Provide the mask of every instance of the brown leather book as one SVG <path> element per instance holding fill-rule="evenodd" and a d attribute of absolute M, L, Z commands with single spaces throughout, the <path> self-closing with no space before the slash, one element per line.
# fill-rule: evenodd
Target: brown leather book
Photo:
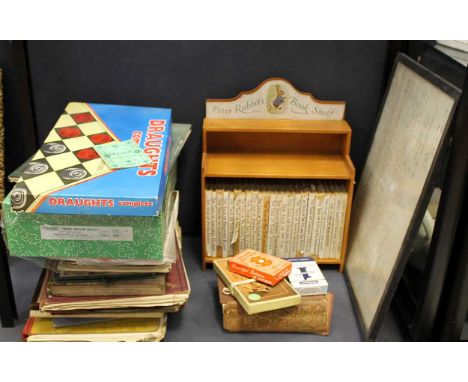
<path fill-rule="evenodd" d="M 240 304 L 232 296 L 223 294 L 224 283 L 218 277 L 218 292 L 223 314 L 223 325 L 224 329 L 230 332 L 278 332 L 301 333 L 312 333 L 326 336 L 329 335 L 332 316 L 334 295 L 330 293 L 325 295 L 309 296 L 302 296 L 301 304 L 286 308 L 251 315 L 247 314 Z"/>

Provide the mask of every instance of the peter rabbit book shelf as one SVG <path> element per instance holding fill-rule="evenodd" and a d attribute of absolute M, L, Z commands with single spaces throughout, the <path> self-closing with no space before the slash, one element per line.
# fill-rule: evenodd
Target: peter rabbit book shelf
<path fill-rule="evenodd" d="M 340 271 L 344 270 L 348 231 L 355 175 L 355 168 L 350 158 L 351 128 L 345 120 L 345 101 L 320 101 L 308 93 L 298 91 L 286 79 L 270 77 L 253 90 L 240 93 L 237 97 L 230 99 L 207 99 L 206 104 L 206 117 L 203 124 L 203 143 L 201 185 L 202 225 L 202 250 L 203 268 L 217 258 L 233 255 L 241 250 L 239 243 L 251 228 L 246 226 L 250 221 L 261 234 L 269 234 L 267 223 L 273 224 L 272 211 L 263 205 L 263 218 L 256 222 L 249 208 L 245 206 L 245 215 L 236 212 L 240 206 L 233 202 L 239 190 L 233 193 L 234 197 L 224 199 L 224 211 L 222 198 L 212 203 L 212 184 L 229 191 L 233 182 L 238 185 L 267 182 L 271 191 L 271 184 L 290 182 L 329 184 L 330 189 L 340 186 L 343 191 L 341 230 L 332 231 L 334 235 L 340 235 L 335 257 L 316 256 L 310 248 L 298 251 L 295 256 L 313 256 L 319 264 L 333 264 L 339 266 Z M 281 241 L 284 237 L 279 227 L 289 227 L 278 217 L 276 248 L 283 248 Z M 305 231 L 313 219 L 309 216 L 297 226 Z M 212 239 L 218 229 L 218 241 Z M 220 232 L 224 235 L 224 252 Z M 267 251 L 260 245 L 254 249 Z M 245 216 L 251 216 L 249 221 L 245 220 Z M 281 207 L 276 211 L 280 215 Z"/>

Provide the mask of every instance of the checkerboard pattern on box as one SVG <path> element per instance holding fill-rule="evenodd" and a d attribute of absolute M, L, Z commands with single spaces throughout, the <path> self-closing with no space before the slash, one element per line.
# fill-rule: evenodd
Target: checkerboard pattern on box
<path fill-rule="evenodd" d="M 100 158 L 93 146 L 119 140 L 100 120 L 90 107 L 83 103 L 70 103 L 55 125 L 42 146 L 29 163 L 23 168 L 21 177 L 12 191 L 11 200 L 13 211 L 33 211 L 38 196 L 58 190 L 102 175 L 112 171 Z"/>

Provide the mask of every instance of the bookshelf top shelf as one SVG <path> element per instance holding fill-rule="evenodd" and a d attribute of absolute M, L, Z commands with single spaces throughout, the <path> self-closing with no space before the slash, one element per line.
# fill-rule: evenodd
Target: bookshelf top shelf
<path fill-rule="evenodd" d="M 349 180 L 354 178 L 355 169 L 349 157 L 340 155 L 322 155 L 300 154 L 269 153 L 207 153 L 203 155 L 203 163 L 204 175 L 207 177 L 216 177 L 263 178 L 306 179 L 338 179 Z"/>
<path fill-rule="evenodd" d="M 205 132 L 263 132 L 268 133 L 277 132 L 300 133 L 344 134 L 351 134 L 351 129 L 348 123 L 344 120 L 273 120 L 251 119 L 205 119 L 204 124 L 204 128 Z"/>

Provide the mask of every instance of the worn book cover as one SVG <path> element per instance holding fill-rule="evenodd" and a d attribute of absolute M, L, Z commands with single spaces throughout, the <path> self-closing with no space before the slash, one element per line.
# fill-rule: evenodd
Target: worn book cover
<path fill-rule="evenodd" d="M 327 189 L 329 201 L 327 213 L 325 234 L 324 232 L 323 237 L 324 242 L 323 247 L 324 247 L 323 256 L 325 258 L 331 258 L 331 239 L 332 231 L 334 223 L 335 201 L 335 194 L 332 182 L 327 182 Z"/>
<path fill-rule="evenodd" d="M 261 252 L 267 252 L 268 244 L 268 234 L 270 222 L 269 223 L 270 209 L 270 194 L 268 188 L 263 182 L 261 186 L 262 192 L 263 207 L 262 228 L 262 239 Z"/>
<path fill-rule="evenodd" d="M 252 219 L 252 196 L 251 185 L 247 184 L 244 189 L 245 197 L 245 222 L 244 226 L 245 226 L 244 236 L 245 240 L 244 244 L 244 248 L 251 248 Z"/>
<path fill-rule="evenodd" d="M 49 318 L 29 318 L 22 332 L 23 340 L 29 342 L 47 342 L 51 341 L 68 342 L 138 342 L 142 341 L 156 342 L 160 341 L 164 338 L 166 331 L 166 316 L 159 318 L 151 318 L 121 319 L 69 327 L 58 328 L 54 327 L 53 319 Z"/>
<path fill-rule="evenodd" d="M 245 249 L 245 230 L 246 232 L 245 219 L 246 215 L 245 211 L 245 207 L 246 197 L 245 193 L 242 189 L 243 185 L 241 183 L 238 197 L 239 201 L 239 222 L 238 249 L 239 253 Z"/>
<path fill-rule="evenodd" d="M 235 216 L 234 210 L 235 206 L 234 195 L 234 191 L 232 186 L 230 186 L 228 190 L 228 201 L 229 205 L 228 214 L 228 238 L 227 236 L 228 242 L 227 241 L 228 249 L 228 255 L 229 257 L 233 255 L 233 246 L 234 230 L 235 224 L 234 222 Z"/>
<path fill-rule="evenodd" d="M 336 258 L 340 258 L 341 256 L 342 247 L 346 214 L 348 199 L 348 194 L 344 184 L 340 184 L 340 193 L 339 191 L 341 203 L 340 204 L 340 210 L 338 228 L 336 238 Z"/>
<path fill-rule="evenodd" d="M 205 190 L 205 211 L 204 215 L 205 219 L 205 245 L 206 253 L 208 257 L 213 257 L 213 252 L 211 246 L 211 240 L 213 236 L 211 229 L 211 212 L 212 208 L 211 197 L 211 191 L 208 185 L 206 185 Z"/>
<path fill-rule="evenodd" d="M 104 276 L 98 277 L 94 276 L 88 277 L 84 276 L 80 277 L 74 276 L 73 278 L 61 277 L 53 272 L 49 278 L 47 289 L 49 294 L 55 296 L 68 296 L 72 297 L 79 296 L 130 296 L 161 295 L 165 293 L 165 274 L 146 275 L 144 274 L 113 276 L 113 277 Z"/>
<path fill-rule="evenodd" d="M 74 260 L 48 260 L 47 264 L 47 268 L 57 271 L 62 277 L 70 277 L 84 275 L 106 275 L 131 274 L 144 273 L 142 274 L 153 273 L 169 273 L 171 269 L 171 264 L 169 263 L 154 265 L 122 264 L 110 262 L 103 259 L 103 261 L 93 263 L 83 264 Z"/>
<path fill-rule="evenodd" d="M 211 225 L 211 238 L 210 242 L 211 254 L 215 258 L 217 254 L 217 245 L 218 239 L 217 234 L 218 236 L 217 229 L 217 198 L 215 190 L 214 185 L 210 185 L 211 205 L 210 215 Z"/>
<path fill-rule="evenodd" d="M 263 197 L 261 189 L 261 186 L 257 180 L 256 186 L 257 184 L 257 193 L 256 191 L 257 199 L 257 235 L 256 244 L 255 248 L 260 251 L 262 250 L 263 225 Z"/>
<path fill-rule="evenodd" d="M 183 260 L 177 240 L 175 240 L 177 251 L 177 259 L 166 279 L 165 292 L 163 295 L 129 296 L 112 296 L 74 297 L 52 296 L 47 291 L 47 287 L 51 272 L 47 271 L 40 293 L 39 302 L 40 311 L 58 311 L 88 309 L 116 309 L 136 307 L 142 308 L 147 307 L 170 306 L 176 305 L 181 306 L 185 304 L 188 299 L 190 292 L 190 286 Z"/>
<path fill-rule="evenodd" d="M 291 269 L 291 263 L 280 258 L 256 251 L 251 249 L 247 249 L 241 253 L 229 259 L 229 270 L 247 277 L 252 278 L 263 283 L 273 286 L 278 283 L 288 275 Z"/>
<path fill-rule="evenodd" d="M 278 221 L 277 216 L 277 208 L 279 196 L 278 194 L 271 185 L 268 185 L 267 191 L 270 193 L 270 197 L 269 201 L 270 205 L 269 210 L 268 229 L 267 238 L 267 244 L 266 242 L 267 247 L 265 253 L 270 255 L 274 255 L 276 247 L 276 243 L 277 225 Z"/>
<path fill-rule="evenodd" d="M 323 335 L 328 335 L 330 331 L 333 307 L 333 295 L 329 294 L 317 296 L 303 296 L 299 305 L 253 315 L 247 314 L 238 301 L 231 296 L 223 293 L 225 285 L 218 277 L 218 292 L 223 314 L 223 325 L 224 329 L 230 332 L 279 332 L 302 333 L 311 333 Z"/>
<path fill-rule="evenodd" d="M 278 229 L 278 237 L 276 251 L 275 255 L 281 257 L 287 257 L 286 253 L 289 249 L 285 249 L 286 237 L 286 233 L 288 229 L 287 220 L 287 211 L 288 197 L 287 193 L 286 184 L 281 184 L 280 189 L 279 195 L 280 201 L 280 206 L 278 216 L 279 220 Z"/>
<path fill-rule="evenodd" d="M 319 244 L 321 232 L 322 219 L 323 209 L 323 205 L 325 194 L 323 186 L 321 182 L 317 182 L 316 187 L 317 191 L 315 195 L 315 203 L 314 214 L 312 235 L 311 244 L 311 255 L 315 258 L 319 258 Z"/>
<path fill-rule="evenodd" d="M 223 236 L 224 238 L 223 231 L 223 192 L 221 182 L 217 180 L 215 193 L 216 197 L 216 221 L 217 233 L 216 238 L 217 236 L 216 247 L 216 256 L 223 257 Z"/>
<path fill-rule="evenodd" d="M 228 257 L 228 213 L 229 209 L 228 200 L 228 195 L 227 186 L 224 182 L 222 185 L 222 256 L 224 257 Z"/>
<path fill-rule="evenodd" d="M 238 274 L 229 271 L 228 264 L 228 259 L 219 259 L 214 261 L 214 269 L 218 275 L 225 283 L 229 289 L 226 293 L 231 293 L 239 302 L 248 314 L 253 314 L 297 305 L 301 302 L 301 297 L 291 286 L 285 279 L 273 287 L 253 280 Z"/>

